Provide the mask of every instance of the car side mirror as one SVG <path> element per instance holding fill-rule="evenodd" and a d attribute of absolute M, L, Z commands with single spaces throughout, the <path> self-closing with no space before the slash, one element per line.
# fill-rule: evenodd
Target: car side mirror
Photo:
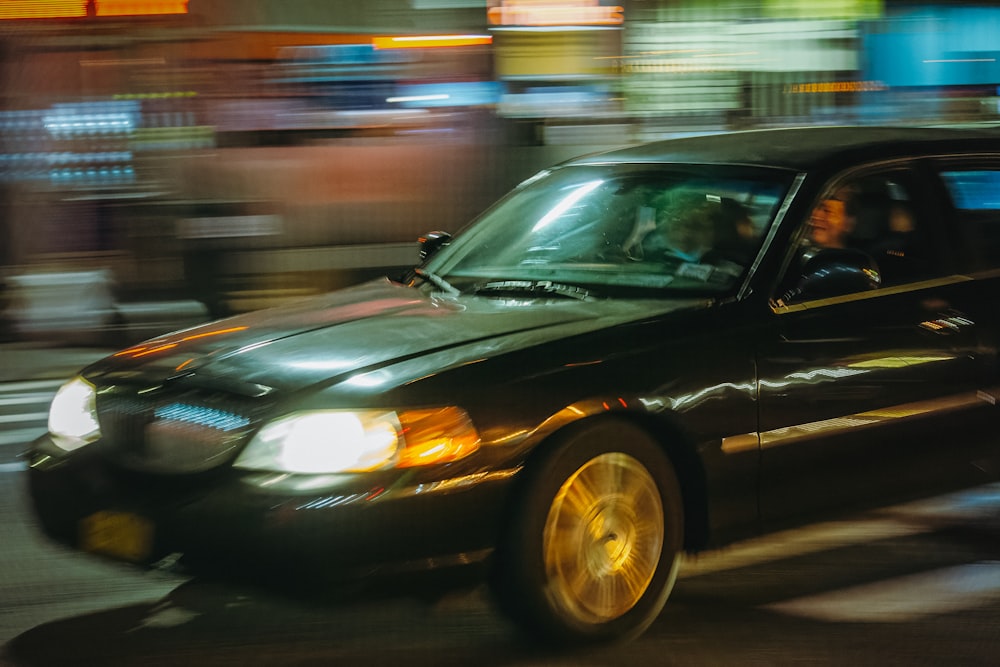
<path fill-rule="evenodd" d="M 452 236 L 450 233 L 442 231 L 432 231 L 418 238 L 420 262 L 423 262 L 438 252 L 440 248 L 450 243 Z"/>
<path fill-rule="evenodd" d="M 799 282 L 782 297 L 783 302 L 788 303 L 827 298 L 877 289 L 881 286 L 881 277 L 877 266 L 872 258 L 865 253 L 857 250 L 843 249 L 821 249 L 805 262 Z"/>

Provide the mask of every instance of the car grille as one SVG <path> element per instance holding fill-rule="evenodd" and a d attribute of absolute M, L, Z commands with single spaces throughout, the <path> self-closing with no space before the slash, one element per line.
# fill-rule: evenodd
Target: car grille
<path fill-rule="evenodd" d="M 198 390 L 172 391 L 168 389 L 115 385 L 99 388 L 97 396 L 97 411 L 106 455 L 127 468 L 151 472 L 178 473 L 201 472 L 231 462 L 259 423 L 266 407 L 242 397 Z"/>

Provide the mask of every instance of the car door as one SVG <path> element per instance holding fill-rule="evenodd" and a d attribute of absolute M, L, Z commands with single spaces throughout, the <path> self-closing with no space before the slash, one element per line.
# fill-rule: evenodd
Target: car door
<path fill-rule="evenodd" d="M 879 287 L 789 302 L 773 299 L 770 324 L 758 347 L 759 419 L 761 450 L 760 514 L 766 526 L 793 520 L 798 516 L 924 494 L 934 487 L 949 488 L 976 478 L 969 449 L 985 440 L 984 420 L 995 418 L 995 397 L 986 382 L 995 363 L 995 349 L 983 345 L 983 334 L 973 312 L 983 296 L 968 288 L 969 278 L 955 272 L 950 242 L 943 225 L 944 207 L 933 198 L 926 178 L 908 165 L 898 164 L 850 174 L 882 185 L 897 206 L 911 216 L 909 247 L 886 250 L 880 246 L 887 232 L 863 230 L 865 247 L 888 267 L 892 260 L 908 260 L 906 271 L 894 265 L 894 276 L 885 275 Z M 829 183 L 828 192 L 844 186 L 842 177 Z M 800 270 L 794 261 L 789 270 Z"/>
<path fill-rule="evenodd" d="M 928 165 L 945 207 L 943 218 L 947 227 L 956 238 L 956 271 L 968 279 L 955 288 L 961 292 L 965 310 L 976 323 L 981 358 L 985 362 L 987 353 L 992 352 L 991 364 L 984 363 L 983 395 L 993 396 L 1000 391 L 1000 359 L 996 356 L 1000 342 L 1000 223 L 1000 155 L 954 156 L 934 161 L 933 165 Z M 972 453 L 976 456 L 974 465 L 991 479 L 1000 479 L 1000 438 L 994 436 L 996 415 L 991 414 L 982 428 L 985 433 L 980 447 Z"/>

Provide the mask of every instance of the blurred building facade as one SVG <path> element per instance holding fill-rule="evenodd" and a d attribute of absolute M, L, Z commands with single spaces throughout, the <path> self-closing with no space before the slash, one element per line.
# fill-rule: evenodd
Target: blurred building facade
<path fill-rule="evenodd" d="M 996 119 L 1000 68 L 993 36 L 1000 33 L 1000 6 L 881 0 L 384 0 L 375 2 L 231 0 L 11 0 L 0 7 L 0 179 L 5 190 L 1 270 L 8 274 L 62 268 L 111 270 L 123 300 L 185 296 L 206 302 L 215 315 L 265 304 L 239 293 L 289 295 L 325 289 L 365 276 L 368 269 L 407 264 L 416 235 L 434 228 L 456 229 L 516 182 L 543 164 L 589 150 L 681 134 L 790 124 L 991 122 Z"/>

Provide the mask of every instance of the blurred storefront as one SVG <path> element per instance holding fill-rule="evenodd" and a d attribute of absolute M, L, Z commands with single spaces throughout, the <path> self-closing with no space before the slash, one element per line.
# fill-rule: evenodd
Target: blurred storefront
<path fill-rule="evenodd" d="M 886 91 L 877 98 L 865 100 L 863 106 L 864 114 L 874 122 L 889 120 L 914 122 L 939 122 L 955 119 L 961 121 L 997 121 L 1000 117 L 1000 27 L 1000 6 L 941 4 L 893 6 L 882 21 L 867 22 L 862 27 L 863 78 L 883 81 Z"/>
<path fill-rule="evenodd" d="M 554 129 L 583 123 L 591 134 L 600 126 L 620 127 L 624 110 L 618 63 L 622 50 L 622 38 L 625 16 L 622 6 L 597 0 L 491 0 L 486 4 L 489 29 L 494 38 L 497 81 L 504 87 L 497 110 L 498 116 L 515 121 L 513 126 L 523 128 L 517 140 L 545 143 L 555 140 Z"/>
<path fill-rule="evenodd" d="M 0 173 L 6 196 L 7 266 L 43 269 L 64 267 L 104 269 L 111 263 L 121 275 L 136 278 L 136 287 L 172 279 L 160 253 L 143 258 L 142 271 L 126 251 L 131 242 L 119 211 L 131 202 L 147 198 L 160 191 L 160 157 L 211 146 L 211 135 L 189 80 L 171 66 L 182 55 L 185 36 L 190 34 L 191 22 L 182 3 L 111 2 L 4 3 L 0 12 L 0 37 L 4 45 L 2 108 L 0 112 L 0 140 L 3 146 Z M 161 13 L 143 13 L 153 3 Z"/>
<path fill-rule="evenodd" d="M 644 127 L 644 139 L 673 124 L 682 123 L 696 126 L 710 124 L 733 129 L 773 124 L 850 121 L 855 105 L 855 89 L 859 87 L 858 22 L 878 18 L 882 12 L 881 0 L 828 0 L 824 2 L 789 0 L 766 0 L 757 3 L 733 2 L 633 2 L 622 62 L 623 87 L 630 113 Z"/>
<path fill-rule="evenodd" d="M 385 0 L 366 2 L 255 0 L 8 0 L 0 5 L 0 181 L 5 189 L 1 271 L 37 271 L 57 267 L 109 269 L 122 299 L 195 298 L 218 314 L 267 304 L 260 294 L 299 295 L 336 286 L 414 259 L 413 239 L 432 228 L 456 230 L 533 169 L 577 153 L 663 137 L 775 125 L 859 122 L 951 122 L 995 120 L 1000 79 L 994 37 L 1000 29 L 1000 8 L 882 0 Z"/>
<path fill-rule="evenodd" d="M 429 227 L 468 219 L 484 205 L 472 192 L 482 184 L 471 181 L 473 152 L 459 144 L 488 124 L 481 113 L 497 101 L 489 36 L 472 28 L 485 26 L 485 7 L 451 0 L 424 0 L 416 13 L 407 2 L 337 3 L 101 1 L 28 3 L 15 0 L 0 7 L 4 92 L 0 121 L 0 176 L 5 186 L 4 273 L 111 269 L 120 299 L 191 298 L 206 302 L 215 315 L 230 311 L 228 293 L 298 295 L 333 287 L 381 264 L 405 265 L 416 261 L 415 238 Z M 275 266 L 275 252 L 325 247 L 356 249 L 320 256 L 293 252 Z M 460 196 L 441 202 L 447 183 L 460 184 Z M 434 205 L 453 220 L 432 219 Z M 244 299 L 243 309 L 262 304 L 261 299 Z M 435 29 L 422 33 L 422 20 Z"/>

